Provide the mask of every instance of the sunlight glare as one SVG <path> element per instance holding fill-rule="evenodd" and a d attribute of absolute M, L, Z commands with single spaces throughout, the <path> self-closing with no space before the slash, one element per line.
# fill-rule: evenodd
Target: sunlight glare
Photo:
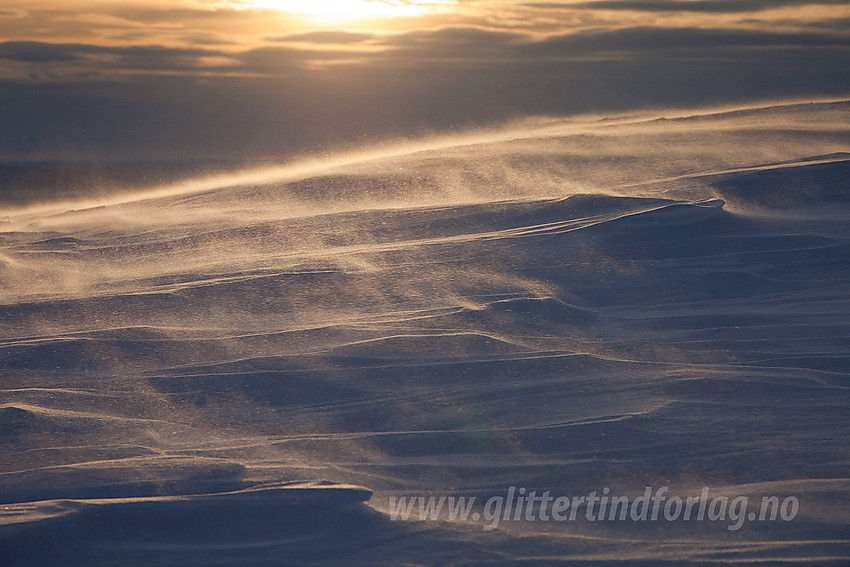
<path fill-rule="evenodd" d="M 323 23 L 336 23 L 377 18 L 392 18 L 406 16 L 415 16 L 433 12 L 452 3 L 445 0 L 406 1 L 402 0 L 252 0 L 251 4 L 255 7 L 273 9 L 304 16 L 315 21 Z"/>

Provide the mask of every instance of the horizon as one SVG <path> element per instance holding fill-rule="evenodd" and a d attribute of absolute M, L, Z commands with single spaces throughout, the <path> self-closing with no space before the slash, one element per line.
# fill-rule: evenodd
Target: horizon
<path fill-rule="evenodd" d="M 718 0 L 635 2 L 604 0 L 577 2 L 422 1 L 393 3 L 376 0 L 275 1 L 129 0 L 74 2 L 67 0 L 9 0 L 0 14 L 0 138 L 0 160 L 111 161 L 173 159 L 272 160 L 389 140 L 492 127 L 537 116 L 606 115 L 656 109 L 757 105 L 766 101 L 849 98 L 850 8 L 845 2 L 800 0 L 732 2 Z M 351 6 L 342 19 L 329 17 L 343 5 Z"/>

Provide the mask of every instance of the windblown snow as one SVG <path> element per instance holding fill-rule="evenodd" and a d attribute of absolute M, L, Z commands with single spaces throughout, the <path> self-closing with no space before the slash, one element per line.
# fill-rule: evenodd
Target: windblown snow
<path fill-rule="evenodd" d="M 128 194 L 0 211 L 0 433 L 0 544 L 4 565 L 401 565 L 551 564 L 574 561 L 691 564 L 793 561 L 847 564 L 850 554 L 850 102 L 817 103 L 614 117 L 542 118 L 475 133 L 374 147 L 272 167 L 233 172 Z M 491 532 L 470 521 L 391 521 L 387 499 L 410 495 L 494 496 L 514 485 L 572 495 L 609 487 L 612 494 L 639 495 L 652 484 L 689 496 L 707 485 L 719 494 L 795 496 L 801 504 L 793 522 L 753 522 L 732 533 L 721 522 L 506 522 Z"/>

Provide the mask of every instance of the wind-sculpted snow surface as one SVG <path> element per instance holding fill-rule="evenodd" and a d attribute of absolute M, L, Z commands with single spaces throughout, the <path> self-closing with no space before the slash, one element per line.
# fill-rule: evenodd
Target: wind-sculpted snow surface
<path fill-rule="evenodd" d="M 598 563 L 692 564 L 806 562 L 841 565 L 850 562 L 850 239 L 850 103 L 836 102 L 659 116 L 538 119 L 498 130 L 397 145 L 212 177 L 98 200 L 44 203 L 0 214 L 0 375 L 3 381 L 0 408 L 0 548 L 3 565 L 440 565 Z M 798 501 L 793 517 L 749 522 L 733 530 L 723 521 L 589 519 L 583 510 L 567 522 L 506 517 L 495 530 L 473 519 L 400 520 L 392 507 L 403 497 L 447 496 L 486 499 L 515 487 L 558 495 L 639 495 L 662 485 L 683 499 L 709 487 L 713 494 Z"/>

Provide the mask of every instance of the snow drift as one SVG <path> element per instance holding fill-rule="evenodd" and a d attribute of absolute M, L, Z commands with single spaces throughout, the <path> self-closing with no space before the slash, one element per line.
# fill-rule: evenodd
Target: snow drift
<path fill-rule="evenodd" d="M 0 374 L 1 378 L 0 543 L 6 564 L 313 564 L 516 564 L 525 561 L 761 562 L 807 560 L 839 564 L 850 560 L 847 532 L 850 347 L 850 103 L 835 102 L 659 116 L 536 119 L 494 131 L 388 146 L 264 169 L 234 172 L 97 200 L 41 204 L 0 214 Z M 801 503 L 793 523 L 755 523 L 735 533 L 710 524 L 676 525 L 626 522 L 549 524 L 508 522 L 490 533 L 469 522 L 390 522 L 387 498 L 405 494 L 493 494 L 518 485 L 572 495 L 606 487 L 623 494 L 639 494 L 651 484 L 666 484 L 689 494 L 706 485 L 731 494 L 794 494 Z"/>

